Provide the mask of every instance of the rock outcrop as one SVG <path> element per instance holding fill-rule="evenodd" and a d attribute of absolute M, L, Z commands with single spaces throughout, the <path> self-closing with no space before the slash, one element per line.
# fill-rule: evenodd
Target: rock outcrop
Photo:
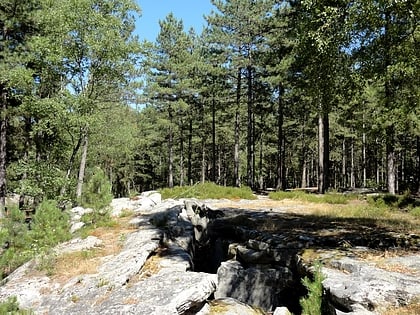
<path fill-rule="evenodd" d="M 15 295 L 20 306 L 37 314 L 164 314 L 197 314 L 201 315 L 220 314 L 282 314 L 299 313 L 299 299 L 306 293 L 301 281 L 301 277 L 312 274 L 312 260 L 319 260 L 324 263 L 321 270 L 324 275 L 325 301 L 329 314 L 379 314 L 384 308 L 408 304 L 420 297 L 420 255 L 415 250 L 419 245 L 417 235 L 402 235 L 389 231 L 378 231 L 373 228 L 357 227 L 354 222 L 319 222 L 316 218 L 289 212 L 285 209 L 215 209 L 196 200 L 162 200 L 158 192 L 148 192 L 137 198 L 121 198 L 113 201 L 113 216 L 119 216 L 127 209 L 134 216 L 127 224 L 131 232 L 117 242 L 122 242 L 118 253 L 102 257 L 99 265 L 94 272 L 79 275 L 63 280 L 38 271 L 39 259 L 32 260 L 19 268 L 5 279 L 0 287 L 0 301 Z M 61 255 L 87 251 L 104 246 L 100 238 L 91 236 L 84 239 L 78 238 L 57 247 L 53 252 L 59 260 Z M 383 259 L 380 264 L 359 258 L 358 252 L 380 250 L 387 246 L 407 246 L 414 254 Z M 90 209 L 72 209 L 74 220 Z M 308 259 L 303 256 L 305 249 L 314 249 L 314 257 Z"/>

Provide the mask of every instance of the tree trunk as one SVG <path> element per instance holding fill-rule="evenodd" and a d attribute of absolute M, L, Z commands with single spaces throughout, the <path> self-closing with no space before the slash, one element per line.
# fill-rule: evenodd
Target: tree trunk
<path fill-rule="evenodd" d="M 347 187 L 347 167 L 346 148 L 346 139 L 344 136 L 342 143 L 342 182 L 341 184 L 343 188 Z"/>
<path fill-rule="evenodd" d="M 211 180 L 216 183 L 216 122 L 215 115 L 216 111 L 215 106 L 215 97 L 214 92 L 213 90 L 212 103 L 212 161 Z M 213 86 L 214 84 L 214 79 L 213 81 Z"/>
<path fill-rule="evenodd" d="M 62 187 L 61 188 L 60 193 L 60 197 L 62 197 L 66 194 L 68 181 L 70 177 L 71 172 L 72 172 L 75 159 L 80 147 L 82 143 L 83 138 L 81 134 L 78 139 L 78 141 L 75 147 L 73 147 L 72 153 L 70 157 L 69 164 L 66 172 L 65 179 L 65 180 Z"/>
<path fill-rule="evenodd" d="M 255 156 L 254 150 L 254 146 L 253 115 L 253 111 L 252 88 L 252 67 L 248 65 L 247 70 L 247 79 L 248 83 L 247 92 L 247 124 L 248 122 L 247 131 L 247 184 L 249 188 L 254 188 L 254 154 Z"/>
<path fill-rule="evenodd" d="M 261 134 L 260 140 L 259 165 L 259 179 L 258 181 L 259 185 L 259 189 L 262 190 L 264 189 L 264 183 L 263 164 L 263 134 Z M 261 119 L 262 121 L 262 118 Z"/>
<path fill-rule="evenodd" d="M 324 194 L 328 188 L 328 184 L 329 152 L 329 122 L 328 113 L 322 111 L 319 113 L 318 126 L 318 148 L 319 152 L 318 161 L 318 191 L 320 194 Z"/>
<path fill-rule="evenodd" d="M 168 142 L 168 186 L 169 188 L 173 188 L 174 184 L 173 179 L 173 130 L 172 126 L 173 120 L 173 115 L 171 105 L 169 103 L 168 113 L 169 117 L 169 121 Z"/>
<path fill-rule="evenodd" d="M 306 188 L 308 184 L 307 179 L 308 172 L 307 169 L 307 153 L 306 146 L 305 127 L 305 120 L 302 125 L 301 136 L 302 141 L 301 142 L 302 147 L 300 160 L 301 162 L 301 169 L 302 171 L 300 184 L 301 188 Z"/>
<path fill-rule="evenodd" d="M 193 127 L 193 121 L 192 116 L 190 116 L 189 120 L 189 124 L 188 143 L 188 156 L 187 175 L 187 179 L 189 184 L 191 185 L 193 184 L 192 173 L 192 147 Z"/>
<path fill-rule="evenodd" d="M 6 199 L 6 151 L 7 129 L 7 102 L 6 93 L 2 87 L 0 87 L 1 94 L 0 105 L 1 110 L 0 113 L 0 219 L 4 218 L 5 216 L 6 207 L 5 203 Z"/>
<path fill-rule="evenodd" d="M 235 140 L 234 149 L 234 178 L 235 186 L 238 187 L 240 186 L 239 167 L 240 160 L 239 156 L 240 130 L 240 109 L 241 87 L 241 68 L 239 68 L 237 74 L 237 83 L 236 104 L 235 119 L 234 142 Z"/>
<path fill-rule="evenodd" d="M 416 189 L 417 195 L 419 195 L 420 197 L 420 136 L 416 136 L 416 174 L 417 172 L 416 181 Z"/>
<path fill-rule="evenodd" d="M 354 139 L 352 139 L 351 142 L 351 147 L 350 154 L 351 152 L 350 170 L 350 186 L 351 188 L 355 188 L 355 167 L 354 150 Z"/>
<path fill-rule="evenodd" d="M 276 190 L 285 190 L 284 183 L 284 160 L 283 151 L 284 153 L 283 146 L 283 125 L 284 119 L 283 98 L 282 100 L 283 92 L 283 87 L 279 84 L 279 97 L 278 102 L 277 133 L 277 168 L 276 172 L 277 177 Z"/>
<path fill-rule="evenodd" d="M 205 182 L 206 174 L 206 166 L 205 149 L 205 141 L 203 137 L 202 141 L 201 150 L 201 183 L 203 183 Z"/>
<path fill-rule="evenodd" d="M 389 193 L 392 194 L 396 194 L 396 172 L 395 143 L 394 145 L 395 139 L 395 133 L 394 126 L 390 126 L 386 128 L 386 146 L 387 168 L 387 188 Z"/>
<path fill-rule="evenodd" d="M 388 127 L 387 125 L 385 132 L 386 140 L 386 152 L 387 174 L 387 189 L 390 194 L 396 194 L 396 169 L 395 136 L 395 128 L 392 121 Z M 391 57 L 390 46 L 392 45 L 391 40 L 392 42 L 391 34 L 389 28 L 391 24 L 391 15 L 390 10 L 391 9 L 387 8 L 385 14 L 385 28 L 384 32 L 385 39 L 384 46 L 384 55 L 385 87 L 385 109 L 390 110 L 392 105 L 393 89 L 391 80 L 388 75 L 388 69 L 391 65 Z"/>
<path fill-rule="evenodd" d="M 363 176 L 363 187 L 365 188 L 367 185 L 367 162 L 366 155 L 367 147 L 366 138 L 365 123 L 363 123 L 362 145 L 362 156 L 363 162 L 362 160 Z"/>
<path fill-rule="evenodd" d="M 86 129 L 83 134 L 82 147 L 82 153 L 79 170 L 77 187 L 76 192 L 76 198 L 79 202 L 81 200 L 83 187 L 84 179 L 85 172 L 87 159 L 88 141 L 88 134 Z"/>
<path fill-rule="evenodd" d="M 184 145 L 184 141 L 183 136 L 184 138 L 183 122 L 181 117 L 180 122 L 180 181 L 179 185 L 182 186 L 184 186 Z"/>

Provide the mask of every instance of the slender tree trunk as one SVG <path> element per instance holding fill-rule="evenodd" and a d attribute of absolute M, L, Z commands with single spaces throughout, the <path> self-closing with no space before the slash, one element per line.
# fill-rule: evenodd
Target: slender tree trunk
<path fill-rule="evenodd" d="M 283 151 L 284 153 L 283 144 L 283 124 L 284 120 L 283 95 L 283 88 L 280 84 L 279 87 L 278 111 L 277 124 L 277 168 L 276 172 L 277 177 L 276 190 L 285 190 L 284 183 L 284 160 Z"/>
<path fill-rule="evenodd" d="M 386 149 L 387 171 L 387 189 L 390 194 L 396 194 L 396 168 L 395 137 L 395 128 L 392 121 L 391 125 L 387 126 L 385 131 L 386 139 Z M 392 45 L 391 40 L 392 42 L 391 34 L 389 28 L 391 24 L 391 15 L 390 10 L 391 9 L 387 8 L 385 14 L 385 27 L 384 34 L 385 38 L 384 45 L 384 54 L 385 88 L 385 109 L 391 109 L 393 93 L 392 84 L 391 80 L 388 75 L 388 69 L 391 64 L 391 57 L 390 46 Z"/>
<path fill-rule="evenodd" d="M 213 90 L 212 101 L 212 164 L 211 179 L 214 183 L 216 180 L 216 121 L 215 117 L 216 112 L 215 99 L 214 91 Z M 213 81 L 213 86 L 214 84 L 214 79 Z"/>
<path fill-rule="evenodd" d="M 366 133 L 365 129 L 366 127 L 364 122 L 363 125 L 362 144 L 362 156 L 363 162 L 362 160 L 363 176 L 363 187 L 365 188 L 367 185 L 367 161 L 366 154 L 367 148 L 366 137 Z"/>
<path fill-rule="evenodd" d="M 248 65 L 247 70 L 247 79 L 248 83 L 247 92 L 247 124 L 248 122 L 247 131 L 247 184 L 250 188 L 254 188 L 254 154 L 255 156 L 254 149 L 253 114 L 252 86 L 252 67 Z"/>
<path fill-rule="evenodd" d="M 65 177 L 65 180 L 62 187 L 61 186 L 60 195 L 61 197 L 65 195 L 67 190 L 67 186 L 70 176 L 71 172 L 72 172 L 75 159 L 80 147 L 82 143 L 83 138 L 81 134 L 78 139 L 78 141 L 75 147 L 73 147 L 72 154 L 71 154 L 68 166 Z"/>
<path fill-rule="evenodd" d="M 352 139 L 351 142 L 351 150 L 350 150 L 351 155 L 350 166 L 350 186 L 351 188 L 355 188 L 355 156 L 354 151 L 355 153 L 354 146 L 354 139 Z"/>
<path fill-rule="evenodd" d="M 342 187 L 347 187 L 347 167 L 346 148 L 346 139 L 344 136 L 342 143 Z"/>
<path fill-rule="evenodd" d="M 5 201 L 6 203 L 6 151 L 7 129 L 7 102 L 6 93 L 0 85 L 0 92 L 1 90 L 0 99 L 0 109 L 1 107 L 0 116 L 0 219 L 5 217 L 6 206 Z"/>
<path fill-rule="evenodd" d="M 82 153 L 79 170 L 77 187 L 76 192 L 76 196 L 77 200 L 81 201 L 83 187 L 85 172 L 87 159 L 88 141 L 88 135 L 87 130 L 85 130 L 83 135 L 82 146 Z"/>
<path fill-rule="evenodd" d="M 307 154 L 306 150 L 306 146 L 305 127 L 305 121 L 302 126 L 302 135 L 301 133 L 302 138 L 302 142 L 301 161 L 302 172 L 301 181 L 301 188 L 306 188 L 307 186 L 307 158 L 306 154 Z"/>
<path fill-rule="evenodd" d="M 324 194 L 328 188 L 328 180 L 329 176 L 328 172 L 329 164 L 329 121 L 328 114 L 324 111 L 319 112 L 318 126 L 319 130 L 318 141 L 318 148 L 319 152 L 318 161 L 318 191 L 320 194 Z"/>
<path fill-rule="evenodd" d="M 222 156 L 221 149 L 222 149 L 219 144 L 218 149 L 218 154 L 217 171 L 217 184 L 219 184 L 221 183 L 222 169 Z"/>
<path fill-rule="evenodd" d="M 264 184 L 263 167 L 263 134 L 261 134 L 260 143 L 259 161 L 259 179 L 258 181 L 259 185 L 259 189 L 262 190 L 264 189 Z M 261 119 L 262 121 L 262 118 Z"/>
<path fill-rule="evenodd" d="M 206 178 L 206 165 L 205 148 L 205 141 L 203 137 L 202 141 L 201 150 L 201 183 L 204 183 Z"/>
<path fill-rule="evenodd" d="M 303 156 L 302 161 L 302 171 L 301 184 L 301 188 L 306 188 L 307 186 L 307 163 L 306 158 L 307 157 Z"/>
<path fill-rule="evenodd" d="M 236 102 L 235 121 L 234 142 L 235 140 L 234 149 L 234 176 L 235 186 L 237 187 L 241 186 L 240 185 L 239 166 L 240 160 L 239 156 L 240 130 L 240 109 L 241 87 L 241 68 L 239 68 L 237 74 L 237 87 Z"/>
<path fill-rule="evenodd" d="M 386 145 L 387 167 L 387 188 L 389 193 L 392 194 L 396 194 L 396 168 L 395 145 L 395 133 L 394 126 L 390 126 L 386 128 Z"/>
<path fill-rule="evenodd" d="M 416 181 L 416 189 L 417 195 L 419 195 L 420 197 L 420 136 L 417 136 L 416 139 L 416 174 L 417 172 Z"/>
<path fill-rule="evenodd" d="M 180 184 L 178 185 L 183 186 L 184 186 L 184 135 L 183 130 L 184 132 L 182 117 L 180 120 Z"/>
<path fill-rule="evenodd" d="M 169 121 L 168 142 L 168 186 L 169 188 L 173 188 L 174 184 L 173 179 L 173 124 L 173 115 L 171 106 L 170 104 L 168 110 L 169 117 Z"/>
<path fill-rule="evenodd" d="M 191 186 L 193 184 L 192 173 L 192 147 L 193 127 L 193 121 L 192 116 L 190 116 L 189 120 L 189 124 L 188 143 L 188 157 L 187 174 L 188 182 Z"/>

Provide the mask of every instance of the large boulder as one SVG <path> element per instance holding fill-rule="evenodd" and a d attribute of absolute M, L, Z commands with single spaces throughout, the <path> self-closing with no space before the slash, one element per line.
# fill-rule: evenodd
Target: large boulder
<path fill-rule="evenodd" d="M 289 268 L 280 266 L 272 267 L 268 265 L 256 265 L 246 268 L 239 262 L 235 260 L 230 260 L 222 263 L 217 273 L 218 279 L 218 286 L 215 294 L 215 298 L 219 298 L 232 297 L 244 303 L 260 307 L 267 311 L 271 311 L 278 303 L 278 297 L 282 290 L 286 287 L 293 281 L 293 276 Z"/>

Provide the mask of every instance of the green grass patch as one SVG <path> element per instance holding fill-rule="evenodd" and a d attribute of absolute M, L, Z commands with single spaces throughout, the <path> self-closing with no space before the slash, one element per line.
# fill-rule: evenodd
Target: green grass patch
<path fill-rule="evenodd" d="M 328 193 L 323 195 L 317 194 L 307 193 L 303 191 L 279 191 L 275 192 L 271 192 L 268 197 L 273 200 L 281 200 L 288 199 L 297 200 L 316 203 L 339 204 L 347 204 L 349 200 L 357 198 L 357 196 L 353 196 L 345 195 L 337 193 Z"/>
<path fill-rule="evenodd" d="M 381 194 L 373 196 L 368 196 L 368 203 L 374 205 L 378 207 L 387 207 L 396 210 L 409 210 L 413 208 L 420 207 L 420 201 L 412 197 L 409 191 L 401 195 L 385 194 Z"/>
<path fill-rule="evenodd" d="M 410 210 L 409 213 L 413 216 L 417 218 L 420 218 L 420 205 L 419 207 L 415 207 Z"/>
<path fill-rule="evenodd" d="M 208 182 L 209 183 L 202 183 L 191 186 L 177 186 L 173 188 L 169 188 L 159 189 L 163 199 L 173 198 L 172 199 L 186 198 L 209 199 L 245 199 L 252 200 L 257 198 L 253 194 L 251 189 L 247 187 L 241 187 L 241 188 L 225 186 L 220 186 L 216 184 Z"/>

